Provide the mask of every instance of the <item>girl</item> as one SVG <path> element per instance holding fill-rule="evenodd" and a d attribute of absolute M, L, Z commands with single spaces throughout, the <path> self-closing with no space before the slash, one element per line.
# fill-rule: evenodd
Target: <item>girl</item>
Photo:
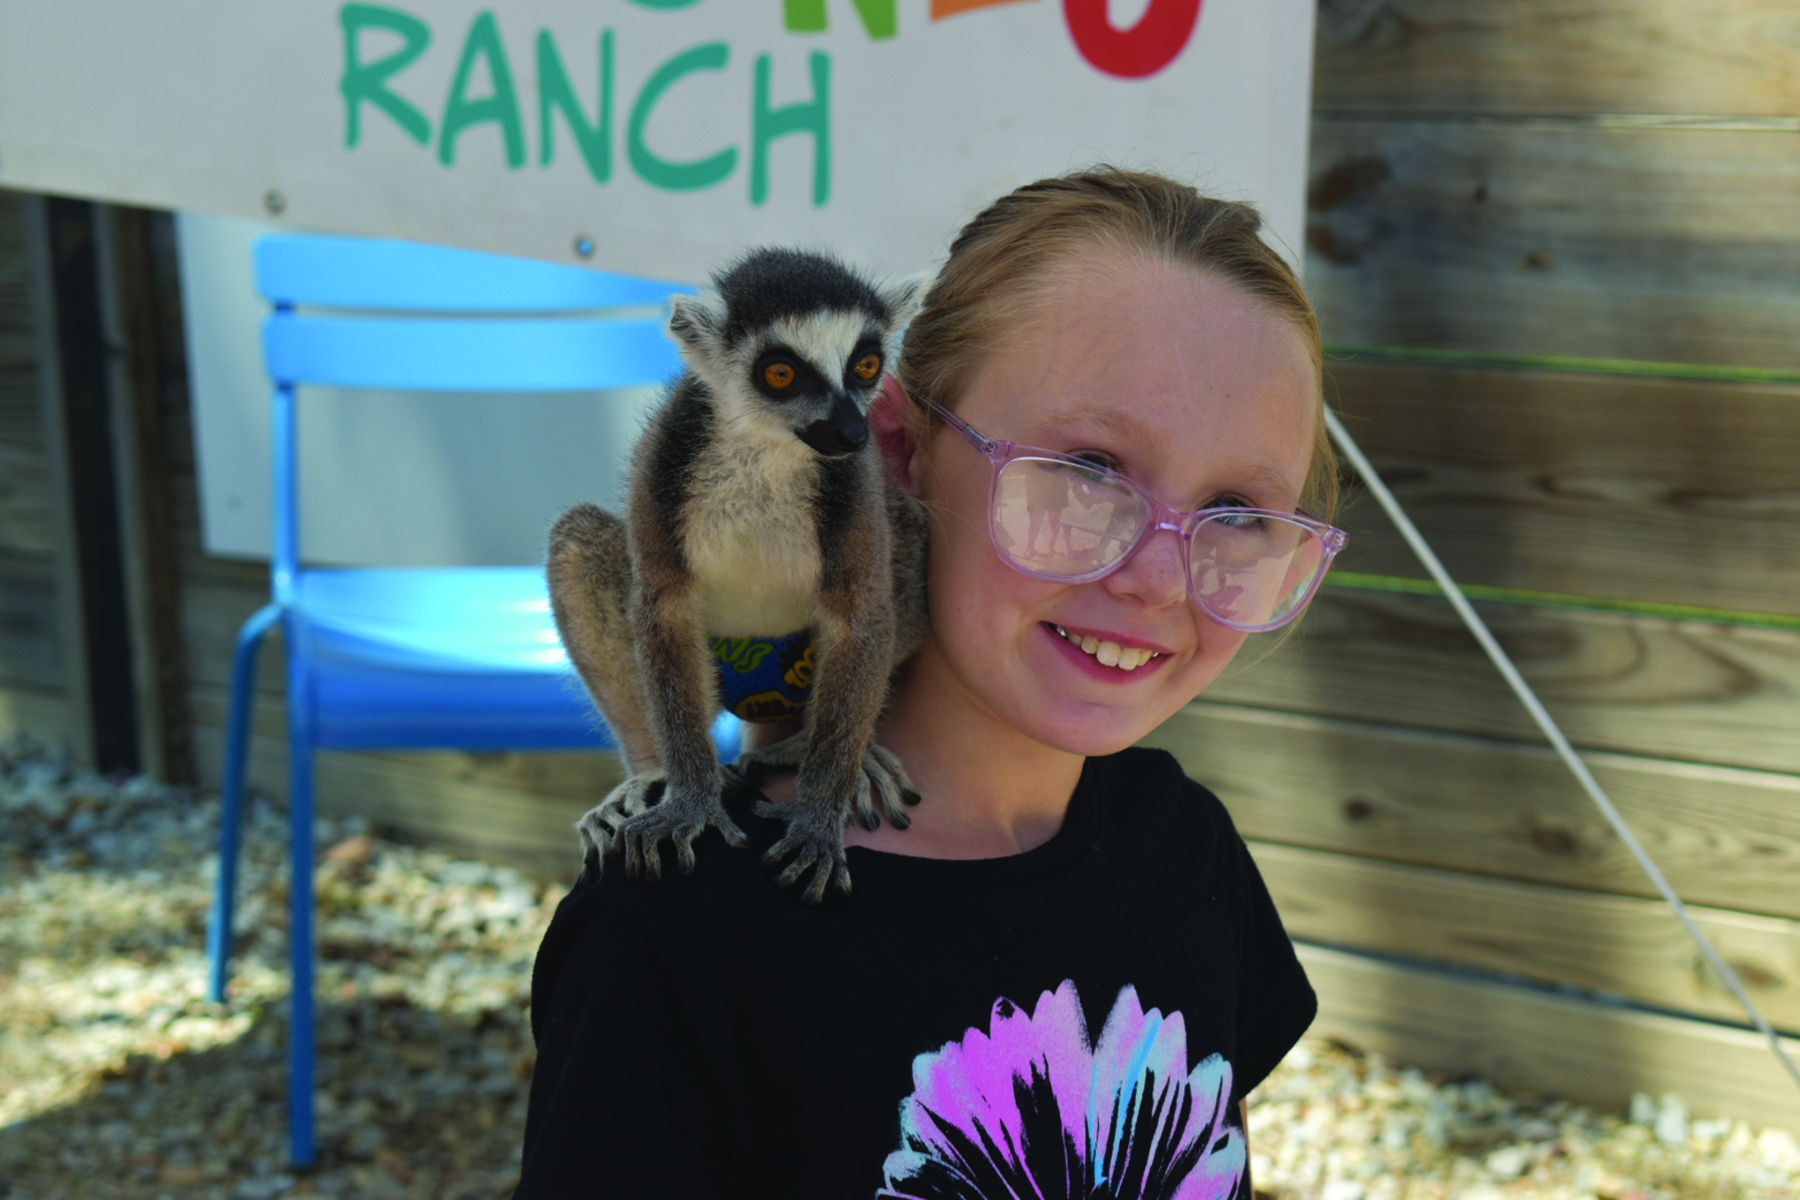
<path fill-rule="evenodd" d="M 747 853 L 704 835 L 694 873 L 638 885 L 592 861 L 558 911 L 536 963 L 531 1014 L 539 1049 L 518 1196 L 1250 1197 L 1243 1099 L 1309 1025 L 1316 1002 L 1263 885 L 1223 807 L 1165 754 L 1131 747 L 1216 678 L 1251 632 L 1285 625 L 1313 594 L 1344 536 L 1305 511 L 1329 513 L 1335 471 L 1321 419 L 1321 350 L 1316 320 L 1290 268 L 1260 240 L 1256 213 L 1150 174 L 1100 170 L 1030 185 L 1001 199 L 964 229 L 906 340 L 898 375 L 875 418 L 896 476 L 931 512 L 930 638 L 897 684 L 877 739 L 902 758 L 921 797 L 911 828 L 846 829 L 856 893 L 810 907 L 774 887 L 760 857 L 784 828 L 734 797 L 731 812 L 753 841 Z M 763 788 L 778 803 L 793 792 L 784 778 Z"/>

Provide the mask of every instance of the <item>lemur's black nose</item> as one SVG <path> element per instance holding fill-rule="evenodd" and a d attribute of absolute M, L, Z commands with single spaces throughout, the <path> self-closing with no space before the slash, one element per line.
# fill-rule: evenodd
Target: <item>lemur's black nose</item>
<path fill-rule="evenodd" d="M 819 454 L 829 457 L 837 457 L 855 453 L 867 443 L 869 434 L 866 418 L 851 398 L 839 397 L 828 416 L 812 423 L 799 431 L 799 438 Z"/>

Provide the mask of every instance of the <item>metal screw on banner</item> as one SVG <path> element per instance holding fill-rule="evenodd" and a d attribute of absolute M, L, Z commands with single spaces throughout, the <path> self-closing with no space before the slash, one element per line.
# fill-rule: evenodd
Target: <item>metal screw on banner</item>
<path fill-rule="evenodd" d="M 285 195 L 280 190 L 270 189 L 264 194 L 263 201 L 265 209 L 272 215 L 280 215 L 284 212 L 286 205 Z"/>
<path fill-rule="evenodd" d="M 581 258 L 591 258 L 594 252 L 594 244 L 591 238 L 585 235 L 577 235 L 574 241 L 574 251 Z"/>

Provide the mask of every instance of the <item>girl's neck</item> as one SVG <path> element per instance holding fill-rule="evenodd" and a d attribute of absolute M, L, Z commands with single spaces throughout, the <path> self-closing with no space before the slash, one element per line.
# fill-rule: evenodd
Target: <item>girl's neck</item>
<path fill-rule="evenodd" d="M 846 843 L 898 854 L 947 859 L 995 858 L 1021 853 L 1048 842 L 1060 829 L 1085 759 L 1028 738 L 973 702 L 929 650 L 911 664 L 877 733 L 876 741 L 899 756 L 922 800 L 912 811 L 913 827 L 900 831 L 886 824 L 871 832 L 854 822 L 846 829 Z"/>

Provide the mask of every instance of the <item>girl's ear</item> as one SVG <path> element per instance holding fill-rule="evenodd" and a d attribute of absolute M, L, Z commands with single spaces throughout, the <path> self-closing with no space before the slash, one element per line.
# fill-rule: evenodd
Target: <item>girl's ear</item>
<path fill-rule="evenodd" d="M 890 374 L 884 377 L 867 415 L 869 425 L 875 436 L 889 477 L 903 490 L 912 495 L 917 494 L 912 475 L 912 466 L 915 450 L 910 433 L 909 409 L 910 401 L 896 378 Z"/>

